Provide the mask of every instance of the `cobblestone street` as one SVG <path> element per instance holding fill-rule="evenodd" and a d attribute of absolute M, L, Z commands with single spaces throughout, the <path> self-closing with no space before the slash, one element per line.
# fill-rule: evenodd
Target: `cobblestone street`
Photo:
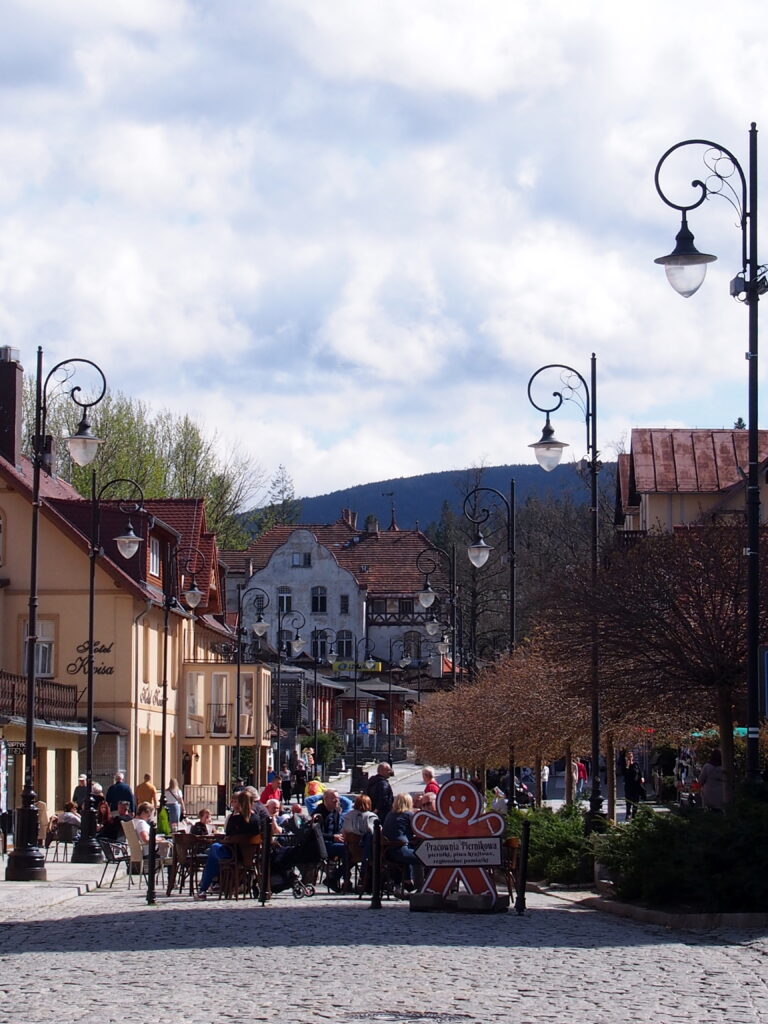
<path fill-rule="evenodd" d="M 410 913 L 406 904 L 390 902 L 377 912 L 353 898 L 320 896 L 299 902 L 284 892 L 265 908 L 251 901 L 193 903 L 187 898 L 160 899 L 156 908 L 147 907 L 136 888 L 89 893 L 57 906 L 14 912 L 0 927 L 0 1022 L 39 1024 L 62 1019 L 89 1024 L 124 1021 L 260 1021 L 410 1024 L 504 1021 L 533 1022 L 672 1024 L 679 1022 L 768 1022 L 768 987 L 764 981 L 768 938 L 752 932 L 676 933 L 607 916 L 549 896 L 529 894 L 527 915 L 482 916 Z"/>

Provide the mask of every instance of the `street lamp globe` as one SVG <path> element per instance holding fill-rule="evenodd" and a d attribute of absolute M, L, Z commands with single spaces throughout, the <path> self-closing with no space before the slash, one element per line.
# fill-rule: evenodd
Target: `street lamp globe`
<path fill-rule="evenodd" d="M 76 433 L 66 439 L 70 456 L 75 464 L 82 467 L 89 465 L 97 454 L 99 445 L 103 443 L 102 439 L 95 437 L 84 414 Z"/>
<path fill-rule="evenodd" d="M 130 520 L 125 534 L 119 536 L 114 539 L 120 554 L 124 559 L 128 560 L 134 556 L 142 543 L 142 539 L 135 534 Z"/>
<path fill-rule="evenodd" d="M 553 470 L 559 465 L 564 448 L 570 446 L 566 443 L 561 442 L 555 438 L 553 429 L 550 422 L 548 414 L 542 432 L 540 440 L 528 446 L 533 449 L 538 462 L 542 469 L 548 472 Z"/>
<path fill-rule="evenodd" d="M 268 627 L 268 623 L 264 620 L 263 616 L 260 612 L 257 619 L 253 624 L 251 628 L 255 636 L 261 638 L 266 634 Z"/>
<path fill-rule="evenodd" d="M 199 606 L 203 596 L 196 583 L 193 578 L 192 584 L 189 589 L 183 592 L 184 599 L 189 608 L 193 610 Z"/>
<path fill-rule="evenodd" d="M 426 609 L 432 606 L 436 598 L 436 593 L 431 586 L 431 585 L 427 577 L 423 589 L 418 594 L 418 599 L 421 606 Z"/>
<path fill-rule="evenodd" d="M 708 263 L 716 261 L 716 256 L 699 252 L 694 245 L 694 237 L 688 226 L 685 212 L 683 212 L 681 227 L 676 237 L 676 245 L 673 251 L 667 255 L 654 259 L 655 264 L 663 265 L 669 283 L 677 293 L 684 297 L 691 297 L 704 282 Z"/>
<path fill-rule="evenodd" d="M 440 623 L 434 615 L 425 623 L 425 628 L 428 635 L 433 636 L 438 634 L 442 627 Z"/>
<path fill-rule="evenodd" d="M 492 550 L 492 546 L 487 544 L 481 532 L 478 530 L 476 537 L 472 544 L 468 546 L 467 551 L 468 556 L 471 563 L 475 568 L 481 568 L 486 564 Z"/>
<path fill-rule="evenodd" d="M 301 653 L 306 643 L 305 639 L 301 637 L 297 629 L 296 635 L 291 643 L 292 656 L 295 658 Z"/>

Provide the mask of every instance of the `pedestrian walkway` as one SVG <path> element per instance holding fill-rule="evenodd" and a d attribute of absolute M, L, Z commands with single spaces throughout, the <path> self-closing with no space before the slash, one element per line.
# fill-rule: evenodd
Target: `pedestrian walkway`
<path fill-rule="evenodd" d="M 74 864 L 70 862 L 46 862 L 47 881 L 19 882 L 5 880 L 6 859 L 0 858 L 0 923 L 9 921 L 23 915 L 71 900 L 95 889 L 104 869 L 104 864 Z"/>

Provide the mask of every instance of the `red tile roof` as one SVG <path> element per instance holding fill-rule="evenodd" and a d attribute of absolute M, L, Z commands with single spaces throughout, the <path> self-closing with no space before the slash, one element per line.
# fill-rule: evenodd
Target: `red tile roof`
<path fill-rule="evenodd" d="M 420 530 L 398 530 L 395 523 L 388 530 L 370 532 L 355 529 L 344 519 L 331 524 L 281 525 L 274 527 L 258 538 L 243 552 L 222 552 L 222 560 L 233 570 L 239 567 L 247 573 L 250 561 L 254 573 L 264 568 L 277 548 L 285 544 L 295 530 L 307 530 L 334 555 L 339 565 L 354 576 L 359 586 L 371 595 L 412 595 L 423 586 L 424 575 L 416 567 L 416 559 L 419 553 L 432 545 Z M 445 565 L 441 564 L 433 578 L 435 582 L 442 583 L 446 576 Z"/>

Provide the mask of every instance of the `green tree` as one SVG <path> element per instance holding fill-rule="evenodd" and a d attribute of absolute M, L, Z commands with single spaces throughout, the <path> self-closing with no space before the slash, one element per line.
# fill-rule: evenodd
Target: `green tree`
<path fill-rule="evenodd" d="M 108 390 L 101 402 L 88 412 L 94 434 L 104 440 L 94 465 L 100 481 L 120 478 L 133 479 L 141 486 L 147 498 L 180 498 L 201 497 L 205 498 L 207 524 L 222 547 L 245 547 L 248 537 L 240 523 L 241 509 L 263 488 L 264 471 L 251 457 L 233 448 L 221 457 L 217 435 L 207 436 L 189 416 L 177 416 L 166 410 L 155 414 L 145 402 Z M 72 434 L 76 424 L 71 422 L 73 406 L 70 401 L 54 397 L 48 404 L 47 433 L 59 438 Z M 84 495 L 90 495 L 91 467 L 78 467 L 69 459 L 65 446 L 59 444 L 57 471 Z M 25 378 L 24 411 L 26 425 L 34 424 L 34 382 Z M 115 487 L 108 496 L 121 497 L 121 488 Z M 126 484 L 124 495 L 131 494 L 131 488 Z"/>
<path fill-rule="evenodd" d="M 298 523 L 301 513 L 301 502 L 295 496 L 293 480 L 284 465 L 280 464 L 270 483 L 266 503 L 263 507 L 252 511 L 244 520 L 244 526 L 248 534 L 257 537 L 277 525 L 293 525 Z"/>

